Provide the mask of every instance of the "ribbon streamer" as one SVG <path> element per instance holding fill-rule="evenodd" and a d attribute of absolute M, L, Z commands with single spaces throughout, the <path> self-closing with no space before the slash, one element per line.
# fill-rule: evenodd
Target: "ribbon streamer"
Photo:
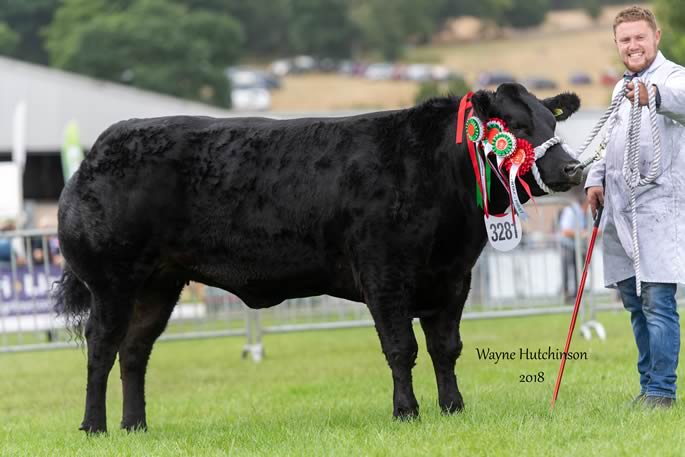
<path fill-rule="evenodd" d="M 527 214 L 524 209 L 522 204 L 520 201 L 516 187 L 516 180 L 519 168 L 519 163 L 513 163 L 509 171 L 509 185 L 511 196 L 511 202 L 515 212 L 520 216 L 523 221 L 527 220 Z"/>

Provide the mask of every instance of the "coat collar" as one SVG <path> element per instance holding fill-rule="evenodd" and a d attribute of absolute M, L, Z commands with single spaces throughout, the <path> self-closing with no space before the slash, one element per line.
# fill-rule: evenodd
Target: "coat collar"
<path fill-rule="evenodd" d="M 638 77 L 643 77 L 651 75 L 664 63 L 666 62 L 666 58 L 663 55 L 661 51 L 658 51 L 656 56 L 654 60 L 650 66 L 646 69 L 642 71 L 637 74 Z M 626 70 L 623 76 L 632 76 L 632 72 Z"/>

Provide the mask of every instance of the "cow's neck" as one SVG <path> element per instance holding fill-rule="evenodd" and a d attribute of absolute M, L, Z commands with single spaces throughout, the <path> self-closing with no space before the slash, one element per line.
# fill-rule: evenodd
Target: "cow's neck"
<path fill-rule="evenodd" d="M 422 158 L 438 165 L 432 170 L 440 187 L 440 193 L 458 202 L 461 209 L 472 217 L 483 214 L 483 210 L 476 205 L 476 180 L 468 148 L 465 141 L 456 145 L 457 112 L 461 98 L 453 97 L 445 97 L 428 101 L 406 112 L 408 123 L 401 122 L 400 125 L 408 125 L 410 129 L 397 136 L 404 141 L 410 139 L 418 146 L 419 154 L 427 154 Z M 489 204 L 492 213 L 500 213 L 505 211 L 509 203 L 508 192 L 493 175 Z"/>

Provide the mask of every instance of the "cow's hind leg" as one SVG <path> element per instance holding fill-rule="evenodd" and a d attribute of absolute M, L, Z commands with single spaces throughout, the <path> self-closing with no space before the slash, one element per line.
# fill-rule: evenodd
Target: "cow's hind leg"
<path fill-rule="evenodd" d="M 147 429 L 145 405 L 145 377 L 148 361 L 154 343 L 164 330 L 166 326 L 183 287 L 183 282 L 178 279 L 157 277 L 146 284 L 136 298 L 131 319 L 126 336 L 119 349 L 119 357 L 123 396 L 123 407 L 121 428 L 131 431 Z"/>
<path fill-rule="evenodd" d="M 88 349 L 87 386 L 85 412 L 83 421 L 80 428 L 88 433 L 98 433 L 107 431 L 106 422 L 106 398 L 107 380 L 115 359 L 118 348 L 126 332 L 131 312 L 133 299 L 126 285 L 118 286 L 111 284 L 104 286 L 90 284 L 93 297 L 93 303 L 89 317 L 86 324 L 85 333 Z"/>
<path fill-rule="evenodd" d="M 380 278 L 374 278 L 379 282 L 371 286 L 366 286 L 367 304 L 374 320 L 376 329 L 380 339 L 382 348 L 392 373 L 393 381 L 393 414 L 396 419 L 410 419 L 419 416 L 419 406 L 414 394 L 411 371 L 414 366 L 418 350 L 418 346 L 413 330 L 411 317 L 409 313 L 408 294 L 397 287 L 408 284 L 401 278 L 394 278 L 400 280 L 394 280 L 386 273 Z"/>
<path fill-rule="evenodd" d="M 458 388 L 455 370 L 456 361 L 460 354 L 463 346 L 460 336 L 459 326 L 463 309 L 469 290 L 471 278 L 469 274 L 463 281 L 455 286 L 451 284 L 446 295 L 446 307 L 437 315 L 427 318 L 420 319 L 426 337 L 427 347 L 433 363 L 437 383 L 439 404 L 444 413 L 453 413 L 463 410 L 464 404 L 462 396 Z"/>

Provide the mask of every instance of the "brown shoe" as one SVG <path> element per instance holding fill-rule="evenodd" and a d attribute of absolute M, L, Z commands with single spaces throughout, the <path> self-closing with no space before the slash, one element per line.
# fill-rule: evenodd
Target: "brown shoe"
<path fill-rule="evenodd" d="M 673 398 L 654 396 L 647 395 L 642 402 L 641 405 L 646 408 L 655 408 L 666 409 L 670 408 L 674 406 L 677 401 Z"/>
<path fill-rule="evenodd" d="M 641 405 L 644 401 L 646 397 L 646 394 L 642 393 L 639 393 L 631 402 L 631 406 L 637 406 Z"/>

